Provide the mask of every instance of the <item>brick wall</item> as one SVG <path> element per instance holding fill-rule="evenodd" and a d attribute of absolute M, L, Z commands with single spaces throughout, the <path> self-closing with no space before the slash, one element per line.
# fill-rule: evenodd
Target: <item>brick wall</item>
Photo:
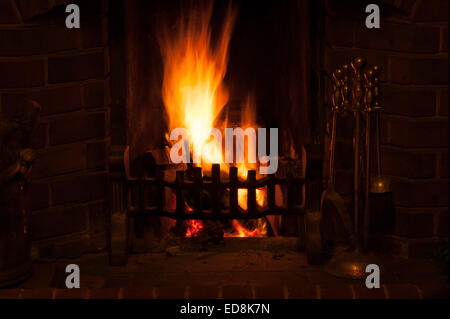
<path fill-rule="evenodd" d="M 325 37 L 326 41 L 324 66 L 328 74 L 338 66 L 349 62 L 352 57 L 359 55 L 365 56 L 370 64 L 379 64 L 382 69 L 382 104 L 384 108 L 382 118 L 382 137 L 383 173 L 391 178 L 396 209 L 396 229 L 394 234 L 385 239 L 389 242 L 396 253 L 411 257 L 423 257 L 431 253 L 440 238 L 448 238 L 448 111 L 449 107 L 448 76 L 448 0 L 416 0 L 396 1 L 397 8 L 383 6 L 390 1 L 380 2 L 381 14 L 381 29 L 368 29 L 363 25 L 366 17 L 363 1 L 349 1 L 328 0 L 325 5 L 327 12 L 325 24 Z M 352 182 L 351 174 L 352 158 L 344 154 L 351 154 L 351 130 L 345 132 L 345 127 L 352 127 L 343 120 L 340 124 L 341 132 L 336 156 L 338 160 L 337 179 L 337 187 L 345 193 L 351 192 Z"/>
<path fill-rule="evenodd" d="M 106 220 L 104 200 L 106 187 L 107 153 L 109 142 L 109 69 L 107 39 L 107 6 L 104 0 L 77 1 L 81 11 L 81 29 L 67 29 L 64 22 L 66 17 L 64 0 L 41 0 L 37 1 L 19 0 L 0 0 L 0 105 L 2 113 L 12 117 L 20 115 L 23 109 L 25 98 L 31 98 L 39 102 L 42 107 L 40 123 L 33 140 L 33 147 L 38 150 L 39 156 L 33 168 L 30 191 L 32 199 L 32 221 L 34 245 L 33 255 L 39 258 L 76 255 L 84 251 L 102 249 L 106 244 Z"/>

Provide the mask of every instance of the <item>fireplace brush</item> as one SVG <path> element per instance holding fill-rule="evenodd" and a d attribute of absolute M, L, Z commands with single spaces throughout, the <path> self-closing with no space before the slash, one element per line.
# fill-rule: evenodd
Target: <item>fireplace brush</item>
<path fill-rule="evenodd" d="M 375 125 L 375 146 L 377 170 L 377 174 L 372 179 L 370 186 L 371 212 L 372 210 L 371 222 L 370 229 L 375 232 L 384 233 L 388 233 L 394 228 L 395 222 L 394 206 L 390 181 L 382 173 L 382 168 L 380 142 L 381 137 L 380 126 L 380 114 L 382 108 L 380 102 L 380 68 L 377 66 L 373 66 L 372 71 L 372 77 L 373 107 L 372 114 L 374 115 Z"/>

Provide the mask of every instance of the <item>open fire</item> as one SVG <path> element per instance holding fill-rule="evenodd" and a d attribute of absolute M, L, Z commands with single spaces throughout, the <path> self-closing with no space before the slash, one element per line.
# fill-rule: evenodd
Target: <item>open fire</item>
<path fill-rule="evenodd" d="M 226 74 L 229 44 L 237 12 L 230 5 L 225 15 L 221 32 L 213 45 L 211 35 L 210 21 L 213 7 L 211 2 L 208 6 L 200 8 L 193 8 L 187 13 L 183 13 L 176 26 L 175 30 L 163 27 L 159 35 L 158 39 L 164 63 L 164 74 L 162 88 L 162 95 L 168 118 L 168 127 L 170 131 L 176 128 L 186 128 L 189 150 L 193 150 L 194 165 L 202 167 L 203 174 L 210 174 L 212 163 L 220 163 L 220 169 L 223 173 L 228 174 L 230 164 L 225 163 L 223 153 L 223 144 L 211 139 L 211 127 L 222 129 L 226 128 L 228 122 L 227 118 L 221 120 L 219 116 L 228 102 L 228 91 L 223 81 Z M 232 229 L 224 231 L 224 237 L 252 237 L 265 236 L 267 232 L 267 224 L 265 219 L 259 219 L 249 229 L 237 220 L 231 220 Z M 241 110 L 241 120 L 240 127 L 245 128 L 257 128 L 255 106 L 250 94 Z M 186 237 L 195 237 L 204 229 L 205 225 L 202 220 L 187 220 L 186 224 L 187 228 Z M 249 169 L 255 169 L 258 164 L 248 164 L 247 153 L 244 162 L 237 163 L 239 179 L 246 180 Z M 238 189 L 238 204 L 242 209 L 247 210 L 247 189 Z M 265 189 L 256 189 L 257 206 L 263 207 L 267 198 Z M 255 143 L 252 147 L 256 147 L 256 143 L 254 139 L 247 138 L 246 143 Z"/>

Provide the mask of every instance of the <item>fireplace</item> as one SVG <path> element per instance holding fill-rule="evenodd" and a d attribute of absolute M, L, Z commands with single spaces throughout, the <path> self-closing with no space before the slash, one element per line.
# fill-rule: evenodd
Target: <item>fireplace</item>
<path fill-rule="evenodd" d="M 365 3 L 357 0 L 228 1 L 96 0 L 0 0 L 0 118 L 0 273 L 0 287 L 14 283 L 20 288 L 0 290 L 0 297 L 27 298 L 93 297 L 130 298 L 137 296 L 153 298 L 202 296 L 231 298 L 271 296 L 277 298 L 379 298 L 448 296 L 448 283 L 434 265 L 448 265 L 448 0 L 375 0 L 381 11 L 381 29 L 367 29 Z M 389 196 L 371 193 L 368 251 L 379 253 L 380 263 L 385 265 L 382 289 L 368 290 L 363 281 L 344 281 L 328 275 L 322 268 L 341 246 L 353 241 L 348 225 L 354 222 L 354 164 L 354 115 L 339 113 L 334 122 L 336 91 L 343 71 L 355 73 L 355 57 L 365 57 L 366 67 L 377 70 L 381 109 L 380 159 L 375 157 L 361 170 L 364 177 L 378 178 L 377 166 L 391 185 Z M 169 138 L 175 128 L 186 128 L 188 147 L 208 144 L 191 131 L 197 121 L 199 127 L 217 128 L 226 142 L 226 129 L 253 128 L 257 139 L 244 138 L 244 150 L 252 150 L 259 140 L 258 129 L 266 129 L 266 158 L 256 156 L 256 163 L 243 162 L 227 162 L 223 154 L 191 163 L 174 163 L 170 153 L 179 140 Z M 83 265 L 82 290 L 65 289 L 65 266 L 70 263 Z M 270 164 L 271 128 L 278 128 L 277 173 L 260 175 L 260 168 Z M 81 29 L 66 29 L 66 6 L 73 2 L 81 8 Z M 323 200 L 333 185 L 339 197 L 339 208 Z M 180 86 L 186 94 L 194 103 L 180 103 Z M 31 275 L 31 263 L 36 272 L 27 282 L 17 282 Z M 359 74 L 365 84 L 376 80 Z M 192 111 L 184 105 L 202 105 Z M 364 188 L 356 197 L 365 199 Z M 183 152 L 194 159 L 194 151 Z M 333 122 L 338 128 L 333 139 Z"/>
<path fill-rule="evenodd" d="M 116 49 L 123 52 L 125 69 L 111 71 L 126 75 L 126 115 L 119 119 L 127 139 L 125 144 L 118 146 L 115 155 L 119 171 L 112 170 L 111 180 L 112 226 L 112 263 L 124 263 L 127 249 L 133 252 L 133 243 L 149 237 L 165 238 L 175 235 L 188 239 L 192 237 L 206 241 L 219 241 L 226 237 L 255 237 L 294 236 L 298 238 L 300 249 L 313 246 L 307 244 L 308 229 L 314 229 L 314 237 L 320 237 L 317 226 L 308 227 L 305 216 L 319 209 L 321 174 L 320 145 L 308 144 L 318 123 L 306 120 L 311 112 L 309 104 L 311 80 L 307 72 L 311 69 L 309 7 L 304 3 L 279 3 L 264 1 L 257 5 L 246 2 L 193 4 L 182 1 L 168 3 L 161 1 L 141 2 L 133 0 L 114 10 L 124 11 L 123 27 L 115 36 L 126 40 Z M 256 146 L 262 147 L 255 134 L 242 137 L 242 146 L 248 146 L 244 161 L 236 162 L 231 151 L 231 161 L 225 162 L 227 142 L 208 142 L 209 136 L 199 130 L 218 126 L 218 133 L 227 139 L 225 131 L 236 127 L 260 132 L 263 127 L 280 127 L 276 148 L 267 141 L 267 151 L 275 149 L 278 173 L 266 175 L 259 174 L 262 163 L 248 161 L 253 146 L 256 157 Z M 177 142 L 169 139 L 171 129 L 187 127 L 189 150 L 182 150 L 192 158 L 201 157 L 197 163 L 173 164 L 171 147 Z M 319 251 L 308 251 L 311 263 Z M 195 154 L 195 150 L 210 147 L 207 152 Z M 293 121 L 289 115 L 303 115 Z M 263 57 L 257 52 L 268 52 Z M 239 142 L 237 135 L 232 142 Z"/>

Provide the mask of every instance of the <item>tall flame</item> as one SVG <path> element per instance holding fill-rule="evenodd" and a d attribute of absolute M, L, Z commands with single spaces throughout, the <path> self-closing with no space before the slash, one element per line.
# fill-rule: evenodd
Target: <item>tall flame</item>
<path fill-rule="evenodd" d="M 210 23 L 213 6 L 211 1 L 208 6 L 199 10 L 190 10 L 189 15 L 183 14 L 174 34 L 165 29 L 158 39 L 160 45 L 164 63 L 164 73 L 162 89 L 163 100 L 169 119 L 169 130 L 179 127 L 186 128 L 191 147 L 199 154 L 204 153 L 203 160 L 209 163 L 214 162 L 218 163 L 222 162 L 221 151 L 221 146 L 207 152 L 202 152 L 210 137 L 210 128 L 214 127 L 214 123 L 217 116 L 228 101 L 228 92 L 223 82 L 226 71 L 229 44 L 236 13 L 229 5 L 222 31 L 214 49 L 212 47 Z"/>
<path fill-rule="evenodd" d="M 216 119 L 221 111 L 228 101 L 228 92 L 223 82 L 226 73 L 228 57 L 228 50 L 232 31 L 236 16 L 236 12 L 229 4 L 221 31 L 213 49 L 210 24 L 213 6 L 212 0 L 206 7 L 189 10 L 189 14 L 183 13 L 174 31 L 170 33 L 169 28 L 164 28 L 158 38 L 164 64 L 164 70 L 162 88 L 162 95 L 169 122 L 169 129 L 180 128 L 185 128 L 187 132 L 190 146 L 196 156 L 201 155 L 201 166 L 206 170 L 207 164 L 216 163 L 222 163 L 221 167 L 225 172 L 228 166 L 223 160 L 221 144 L 212 144 L 210 140 L 210 128 L 214 127 L 225 128 L 226 122 L 216 123 Z M 260 225 L 262 229 L 247 230 L 237 221 L 232 221 L 235 231 L 224 235 L 243 237 L 265 235 L 265 222 Z M 254 102 L 250 94 L 245 104 L 241 126 L 244 129 L 254 124 L 255 116 Z M 195 236 L 203 227 L 202 221 L 187 221 L 188 228 L 187 237 Z M 241 189 L 238 192 L 239 207 L 247 209 L 247 190 Z M 245 163 L 238 166 L 239 178 L 245 179 L 249 168 Z M 257 189 L 257 201 L 259 206 L 263 206 L 265 199 L 265 191 Z"/>

